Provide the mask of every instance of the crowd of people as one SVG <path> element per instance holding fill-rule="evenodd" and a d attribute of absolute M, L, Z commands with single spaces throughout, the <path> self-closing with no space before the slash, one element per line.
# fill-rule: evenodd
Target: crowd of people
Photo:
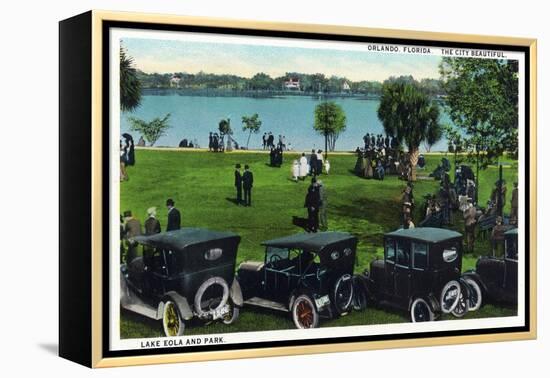
<path fill-rule="evenodd" d="M 146 218 L 143 229 L 140 220 L 134 216 L 131 210 L 127 210 L 121 215 L 120 236 L 121 262 L 128 264 L 137 257 L 137 244 L 134 240 L 135 236 L 146 235 L 151 235 L 159 233 L 162 231 L 160 222 L 157 218 L 157 207 L 149 207 L 146 212 Z M 180 230 L 181 226 L 181 215 L 179 210 L 175 207 L 175 203 L 173 199 L 169 198 L 166 202 L 167 212 L 167 220 L 166 231 Z M 146 258 L 145 253 L 148 252 L 144 250 L 144 258 Z"/>
<path fill-rule="evenodd" d="M 265 132 L 262 137 L 262 150 L 268 150 L 279 149 L 282 151 L 288 151 L 292 150 L 292 146 L 290 142 L 287 142 L 286 137 L 283 135 L 279 134 L 277 143 L 275 145 L 275 136 L 270 132 Z"/>
<path fill-rule="evenodd" d="M 211 152 L 224 152 L 225 148 L 223 140 L 217 132 L 211 132 L 209 133 L 209 137 L 208 150 Z"/>
<path fill-rule="evenodd" d="M 399 148 L 400 144 L 396 138 L 386 135 L 385 138 L 382 134 L 376 135 L 367 133 L 363 138 L 364 146 L 356 149 L 357 158 L 354 170 L 358 176 L 370 179 L 371 178 L 382 180 L 388 174 L 397 174 L 405 180 L 410 181 L 412 169 L 411 168 L 407 154 L 401 154 Z"/>

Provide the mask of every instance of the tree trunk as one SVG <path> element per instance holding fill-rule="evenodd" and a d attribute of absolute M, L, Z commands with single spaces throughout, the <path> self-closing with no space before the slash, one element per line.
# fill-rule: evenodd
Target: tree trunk
<path fill-rule="evenodd" d="M 417 165 L 420 153 L 418 147 L 414 148 L 410 148 L 409 150 L 411 169 L 411 179 L 412 181 L 416 181 L 416 165 Z"/>
<path fill-rule="evenodd" d="M 325 134 L 325 157 L 324 157 L 326 161 L 328 154 L 328 134 Z"/>
<path fill-rule="evenodd" d="M 251 135 L 252 130 L 251 132 L 250 130 L 249 135 L 247 141 L 247 148 L 246 148 L 248 151 L 249 147 L 248 149 L 249 145 L 249 142 Z"/>

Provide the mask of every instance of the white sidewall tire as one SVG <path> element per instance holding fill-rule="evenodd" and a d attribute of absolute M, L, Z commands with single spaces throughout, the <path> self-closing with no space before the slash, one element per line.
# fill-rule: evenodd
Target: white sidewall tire
<path fill-rule="evenodd" d="M 434 313 L 431 309 L 427 301 L 422 298 L 418 297 L 413 302 L 411 306 L 410 313 L 411 321 L 414 323 L 418 322 L 415 317 L 414 312 L 416 306 L 421 305 L 425 306 L 428 310 L 428 319 L 425 321 L 433 321 L 435 318 Z"/>
<path fill-rule="evenodd" d="M 349 311 L 351 307 L 353 299 L 354 291 L 352 276 L 348 274 L 343 274 L 337 281 L 334 287 L 334 298 L 335 302 L 334 304 L 337 311 L 339 315 L 340 315 Z M 336 300 L 339 288 L 342 284 L 347 283 L 348 280 L 351 288 L 350 296 L 345 305 L 340 308 L 336 305 Z"/>
<path fill-rule="evenodd" d="M 218 311 L 225 306 L 229 298 L 229 287 L 227 283 L 223 278 L 219 277 L 211 277 L 202 283 L 198 289 L 194 299 L 194 303 L 195 311 L 199 317 L 204 317 L 208 315 L 208 312 L 204 311 L 201 306 L 202 297 L 208 288 L 213 285 L 218 285 L 222 286 L 223 290 L 222 299 L 219 304 L 213 311 Z"/>
<path fill-rule="evenodd" d="M 452 280 L 446 283 L 441 292 L 440 301 L 440 307 L 442 312 L 446 314 L 448 314 L 452 312 L 457 305 L 459 300 L 460 300 L 461 290 L 460 284 L 456 280 Z M 453 286 L 458 292 L 456 297 L 453 303 L 450 307 L 446 308 L 445 309 L 444 303 L 444 299 L 445 295 Z"/>
<path fill-rule="evenodd" d="M 469 285 L 470 289 L 475 292 L 478 297 L 478 301 L 472 305 L 471 301 L 469 304 L 469 311 L 478 311 L 482 304 L 482 293 L 480 285 L 473 279 L 471 278 L 464 278 L 465 282 Z"/>
<path fill-rule="evenodd" d="M 165 336 L 170 337 L 181 336 L 184 334 L 185 326 L 184 320 L 182 318 L 176 304 L 174 302 L 170 301 L 166 301 L 163 306 L 163 316 L 162 320 L 164 333 L 165 333 Z M 177 335 L 169 335 L 167 322 L 166 315 L 167 311 L 170 306 L 173 306 L 174 309 L 179 323 L 179 327 Z"/>
<path fill-rule="evenodd" d="M 295 325 L 297 329 L 308 329 L 303 327 L 298 318 L 297 309 L 299 304 L 304 301 L 308 303 L 311 306 L 312 310 L 313 319 L 311 328 L 317 328 L 319 323 L 319 315 L 314 303 L 312 299 L 308 295 L 302 294 L 297 297 L 294 301 L 292 305 L 292 317 Z"/>
<path fill-rule="evenodd" d="M 453 310 L 451 314 L 457 318 L 460 318 L 464 317 L 466 313 L 470 311 L 469 309 L 469 305 L 468 301 L 464 298 L 464 293 L 461 293 L 457 304 Z M 465 302 L 463 304 L 465 308 L 461 313 L 460 309 L 462 304 L 461 301 Z"/>

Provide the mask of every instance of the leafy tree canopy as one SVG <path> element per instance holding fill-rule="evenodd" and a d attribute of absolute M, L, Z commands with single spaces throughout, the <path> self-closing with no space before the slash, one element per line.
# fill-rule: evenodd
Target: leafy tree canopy
<path fill-rule="evenodd" d="M 323 102 L 316 106 L 314 114 L 314 124 L 313 128 L 319 133 L 325 137 L 327 146 L 330 151 L 334 151 L 336 141 L 338 137 L 346 128 L 346 116 L 342 107 L 334 102 Z"/>
<path fill-rule="evenodd" d="M 443 85 L 447 95 L 445 101 L 451 118 L 457 131 L 462 137 L 462 145 L 467 152 L 470 161 L 477 161 L 482 169 L 506 152 L 517 156 L 518 139 L 518 62 L 505 60 L 458 58 L 444 57 L 440 65 L 440 72 Z"/>

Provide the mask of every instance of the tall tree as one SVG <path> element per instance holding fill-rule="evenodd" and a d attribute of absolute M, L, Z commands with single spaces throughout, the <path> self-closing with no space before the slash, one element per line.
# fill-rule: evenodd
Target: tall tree
<path fill-rule="evenodd" d="M 134 117 L 129 118 L 131 130 L 139 132 L 150 144 L 151 147 L 156 143 L 161 136 L 165 135 L 166 131 L 171 127 L 168 121 L 170 117 L 171 113 L 167 113 L 163 118 L 156 117 L 150 122 L 145 121 Z"/>
<path fill-rule="evenodd" d="M 248 150 L 249 142 L 252 132 L 257 133 L 261 130 L 260 129 L 262 123 L 257 113 L 256 113 L 251 116 L 243 116 L 242 119 L 243 127 L 243 131 L 248 131 L 249 135 L 247 141 L 247 148 Z"/>
<path fill-rule="evenodd" d="M 341 106 L 333 102 L 322 102 L 316 106 L 314 116 L 314 129 L 319 133 L 325 137 L 325 158 L 326 158 L 328 150 L 334 151 L 337 138 L 346 128 L 346 116 Z"/>
<path fill-rule="evenodd" d="M 233 133 L 233 132 L 230 125 L 230 120 L 228 117 L 227 119 L 223 119 L 219 121 L 218 129 L 220 133 L 221 140 L 222 146 L 224 143 L 224 138 L 226 134 L 228 137 L 228 142 L 227 144 L 229 148 L 227 149 L 230 150 L 231 148 L 230 141 L 231 137 L 230 137 Z"/>
<path fill-rule="evenodd" d="M 377 112 L 378 116 L 382 123 L 386 134 L 395 137 L 399 141 L 405 143 L 408 149 L 410 162 L 412 170 L 412 180 L 416 181 L 416 167 L 420 153 L 419 149 L 421 142 L 427 141 L 430 131 L 439 127 L 439 105 L 434 101 L 413 82 L 399 81 L 387 81 L 383 85 L 379 108 Z"/>
<path fill-rule="evenodd" d="M 517 157 L 518 147 L 518 62 L 510 60 L 459 58 L 444 57 L 440 65 L 440 73 L 446 95 L 445 101 L 451 118 L 457 130 L 463 137 L 463 144 L 468 160 L 476 164 L 476 182 L 480 171 L 496 161 L 506 152 Z"/>
<path fill-rule="evenodd" d="M 141 104 L 141 83 L 138 77 L 138 73 L 135 67 L 133 58 L 128 55 L 122 46 L 120 49 L 120 106 L 121 110 L 130 112 L 136 109 Z"/>

